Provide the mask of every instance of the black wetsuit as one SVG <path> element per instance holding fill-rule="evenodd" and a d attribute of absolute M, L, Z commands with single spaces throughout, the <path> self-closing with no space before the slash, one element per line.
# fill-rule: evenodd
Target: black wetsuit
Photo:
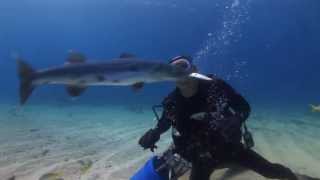
<path fill-rule="evenodd" d="M 209 82 L 205 81 L 200 81 L 198 91 L 194 96 L 187 98 L 181 95 L 180 91 L 176 89 L 166 97 L 163 102 L 164 110 L 162 117 L 153 131 L 159 134 L 163 133 L 172 127 L 172 134 L 176 152 L 192 163 L 191 180 L 208 180 L 211 173 L 221 165 L 235 164 L 252 170 L 268 178 L 296 180 L 297 178 L 291 170 L 279 164 L 271 163 L 255 152 L 251 149 L 245 148 L 241 141 L 242 136 L 241 129 L 242 123 L 248 118 L 250 111 L 250 107 L 246 100 L 231 87 L 223 81 L 215 77 L 214 80 Z M 199 121 L 189 117 L 195 114 L 205 112 L 205 118 Z"/>

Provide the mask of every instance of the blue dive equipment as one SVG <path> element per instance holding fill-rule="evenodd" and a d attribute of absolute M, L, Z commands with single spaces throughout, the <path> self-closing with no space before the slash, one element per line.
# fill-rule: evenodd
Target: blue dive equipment
<path fill-rule="evenodd" d="M 156 171 L 155 164 L 158 159 L 155 155 L 154 157 L 150 158 L 143 167 L 138 170 L 130 179 L 131 180 L 169 180 L 169 171 L 168 174 L 162 174 Z"/>

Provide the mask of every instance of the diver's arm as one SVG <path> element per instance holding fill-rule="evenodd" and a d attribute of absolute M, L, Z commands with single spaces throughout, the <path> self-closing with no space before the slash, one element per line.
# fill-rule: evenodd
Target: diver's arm
<path fill-rule="evenodd" d="M 161 135 L 162 134 L 168 130 L 169 128 L 170 130 L 171 124 L 171 123 L 169 119 L 164 115 L 162 115 L 162 116 L 159 120 L 155 128 L 153 129 L 156 131 Z"/>
<path fill-rule="evenodd" d="M 251 109 L 249 103 L 238 93 L 228 84 L 222 80 L 216 78 L 216 82 L 211 84 L 208 91 L 208 102 L 209 106 L 215 106 L 218 112 L 226 117 L 230 117 L 233 116 L 237 118 L 241 121 L 241 123 L 245 121 L 249 116 Z"/>
<path fill-rule="evenodd" d="M 169 119 L 174 119 L 174 115 L 176 110 L 175 107 L 175 103 L 174 98 L 175 100 L 175 95 L 172 93 L 171 93 L 164 99 L 162 103 L 163 111 L 161 117 L 157 123 L 156 127 L 154 128 L 160 135 L 167 131 L 171 126 L 171 120 Z"/>
<path fill-rule="evenodd" d="M 171 123 L 168 117 L 172 109 L 170 108 L 173 106 L 169 106 L 168 99 L 169 98 L 166 98 L 163 103 L 163 105 L 164 109 L 161 117 L 154 128 L 147 131 L 139 140 L 139 144 L 145 149 L 146 149 L 150 148 L 153 152 L 156 147 L 156 142 L 159 141 L 161 134 L 165 132 L 170 128 L 171 124 Z"/>
<path fill-rule="evenodd" d="M 249 116 L 251 111 L 251 108 L 249 104 L 242 95 L 241 95 L 234 90 L 231 86 L 224 82 L 221 82 L 222 89 L 225 91 L 228 101 L 229 111 L 231 111 L 235 117 L 239 118 L 242 124 Z"/>
<path fill-rule="evenodd" d="M 153 152 L 156 147 L 157 149 L 157 146 L 155 144 L 159 141 L 161 134 L 168 130 L 170 128 L 171 124 L 169 120 L 163 115 L 161 119 L 158 122 L 155 128 L 149 130 L 140 138 L 138 143 L 145 149 L 149 149 Z"/>
<path fill-rule="evenodd" d="M 222 135 L 228 140 L 232 138 L 235 133 L 240 131 L 242 123 L 248 118 L 250 111 L 250 107 L 247 101 L 240 95 L 229 85 L 222 80 L 216 79 L 214 83 L 211 84 L 208 90 L 208 98 L 207 100 L 208 106 L 214 106 L 216 109 L 214 116 L 209 117 L 209 124 L 212 131 L 218 132 Z"/>

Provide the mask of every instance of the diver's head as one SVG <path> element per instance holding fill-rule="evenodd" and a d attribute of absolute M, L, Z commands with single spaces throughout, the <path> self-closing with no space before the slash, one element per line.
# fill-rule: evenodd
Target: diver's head
<path fill-rule="evenodd" d="M 191 56 L 186 56 L 180 55 L 182 56 L 177 56 L 171 59 L 169 62 L 170 65 L 176 66 L 185 70 L 185 71 L 192 72 L 196 72 L 196 67 L 193 63 L 193 60 Z"/>
<path fill-rule="evenodd" d="M 193 73 L 198 72 L 197 67 L 193 64 L 192 57 L 188 56 L 179 56 L 172 58 L 169 63 L 171 65 L 181 68 L 190 73 Z M 187 89 L 196 87 L 198 84 L 198 80 L 188 76 L 185 77 L 180 79 L 176 81 L 176 84 L 179 89 Z"/>

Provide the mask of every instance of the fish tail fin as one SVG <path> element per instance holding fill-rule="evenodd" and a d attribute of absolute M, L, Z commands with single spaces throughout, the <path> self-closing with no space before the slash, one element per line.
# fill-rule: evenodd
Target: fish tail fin
<path fill-rule="evenodd" d="M 32 82 L 34 78 L 35 72 L 31 66 L 25 62 L 20 58 L 18 58 L 17 61 L 18 74 L 20 82 L 19 92 L 20 94 L 20 103 L 21 105 L 25 104 L 28 98 L 31 94 L 33 91 L 35 87 L 32 83 Z"/>
<path fill-rule="evenodd" d="M 311 104 L 310 103 L 311 112 L 316 112 L 315 105 Z"/>

